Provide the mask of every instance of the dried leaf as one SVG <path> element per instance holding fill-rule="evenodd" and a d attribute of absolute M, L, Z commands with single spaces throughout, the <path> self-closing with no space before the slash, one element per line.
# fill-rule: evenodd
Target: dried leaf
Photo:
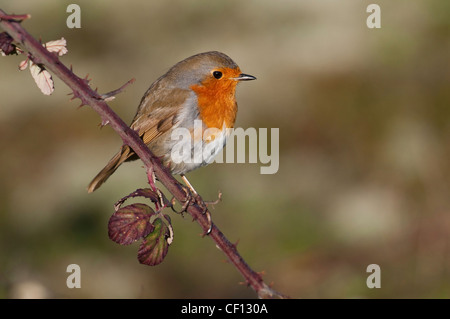
<path fill-rule="evenodd" d="M 143 189 L 139 189 L 133 194 L 136 194 L 136 196 L 141 196 L 149 199 L 154 203 L 158 203 L 160 199 L 158 194 L 156 192 L 149 188 L 145 188 Z M 162 193 L 160 194 L 163 196 L 164 196 Z"/>
<path fill-rule="evenodd" d="M 0 33 L 0 52 L 1 52 L 3 56 L 14 54 L 17 54 L 16 46 L 13 44 L 12 45 L 13 39 L 10 35 L 5 32 L 1 32 L 3 33 Z"/>
<path fill-rule="evenodd" d="M 28 59 L 24 60 L 19 64 L 19 70 L 22 71 L 26 69 L 28 65 Z"/>
<path fill-rule="evenodd" d="M 170 232 L 168 227 L 160 218 L 156 218 L 153 223 L 154 228 L 152 232 L 148 234 L 144 240 L 141 244 L 138 253 L 138 259 L 140 263 L 148 265 L 153 266 L 157 265 L 163 261 L 168 252 L 168 248 L 169 244 L 166 238 L 171 238 Z"/>
<path fill-rule="evenodd" d="M 116 210 L 117 211 L 120 207 L 127 199 L 137 197 L 144 197 L 149 199 L 154 203 L 158 203 L 159 201 L 159 197 L 157 193 L 152 190 L 148 188 L 144 188 L 146 189 L 138 189 L 135 191 L 124 197 L 117 202 L 114 206 Z M 163 196 L 163 200 L 168 202 L 164 195 L 161 192 L 161 196 Z M 103 123 L 102 121 L 102 125 L 104 125 Z"/>
<path fill-rule="evenodd" d="M 31 62 L 30 65 L 30 70 L 31 74 L 42 93 L 46 95 L 50 95 L 54 90 L 54 87 L 52 78 L 49 72 L 42 67 L 36 64 Z"/>
<path fill-rule="evenodd" d="M 115 98 L 115 96 L 112 96 L 104 98 L 104 101 L 107 102 L 113 101 Z"/>
<path fill-rule="evenodd" d="M 108 234 L 110 239 L 119 244 L 124 245 L 128 245 L 146 236 L 153 231 L 154 227 L 150 222 L 150 218 L 154 213 L 153 209 L 144 204 L 136 203 L 138 204 L 132 204 L 119 209 L 111 217 L 108 224 Z"/>
<path fill-rule="evenodd" d="M 60 57 L 68 52 L 68 49 L 66 47 L 67 44 L 65 39 L 63 38 L 59 39 L 61 40 L 56 40 L 47 42 L 45 45 L 46 49 L 50 52 L 57 52 Z"/>

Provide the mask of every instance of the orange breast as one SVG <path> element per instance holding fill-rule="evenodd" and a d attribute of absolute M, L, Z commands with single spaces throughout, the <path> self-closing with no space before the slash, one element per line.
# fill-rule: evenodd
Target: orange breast
<path fill-rule="evenodd" d="M 237 77 L 240 73 L 240 69 L 223 69 L 224 78 L 219 80 L 213 78 L 209 78 L 200 85 L 194 85 L 190 87 L 197 94 L 199 111 L 201 119 L 208 127 L 212 127 L 222 129 L 224 124 L 226 128 L 232 128 L 235 122 L 237 110 L 237 106 L 235 96 L 235 92 L 237 81 L 228 79 L 233 77 Z"/>

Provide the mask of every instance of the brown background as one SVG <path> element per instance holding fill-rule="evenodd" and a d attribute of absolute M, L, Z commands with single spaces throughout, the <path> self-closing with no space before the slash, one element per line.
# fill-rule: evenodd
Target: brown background
<path fill-rule="evenodd" d="M 276 175 L 260 175 L 259 164 L 214 164 L 189 174 L 189 178 L 205 199 L 214 198 L 221 189 L 224 199 L 213 212 L 213 219 L 231 241 L 238 241 L 242 255 L 254 269 L 265 272 L 266 282 L 273 282 L 275 289 L 296 298 L 450 298 L 449 198 L 450 184 L 450 137 L 449 51 L 450 3 L 445 0 L 417 1 L 328 1 L 78 1 L 82 11 L 82 29 L 66 28 L 68 1 L 22 1 L 3 3 L 0 8 L 10 13 L 30 13 L 33 17 L 22 25 L 36 37 L 46 41 L 67 38 L 69 53 L 61 59 L 80 76 L 90 75 L 92 86 L 107 93 L 134 77 L 137 81 L 109 105 L 129 123 L 146 88 L 175 62 L 202 51 L 219 50 L 231 56 L 245 72 L 256 76 L 259 80 L 238 86 L 238 127 L 280 128 L 280 169 Z M 79 101 L 69 101 L 69 88 L 55 78 L 56 91 L 50 97 L 41 95 L 28 71 L 18 72 L 17 66 L 23 57 L 0 57 L 0 298 L 40 297 L 85 298 L 254 298 L 254 291 L 238 284 L 242 279 L 209 238 L 200 238 L 200 228 L 187 217 L 172 216 L 176 236 L 164 263 L 156 267 L 141 266 L 136 259 L 137 245 L 122 247 L 107 239 L 107 223 L 115 201 L 135 189 L 147 186 L 144 171 L 138 162 L 126 164 L 97 192 L 88 195 L 84 188 L 122 143 L 110 128 L 98 129 L 99 117 L 88 107 L 77 109 Z M 382 8 L 382 29 L 366 28 L 366 6 L 374 2 Z M 73 263 L 80 265 L 82 289 L 66 288 L 66 266 Z M 366 288 L 366 266 L 375 263 L 381 266 L 381 289 Z"/>

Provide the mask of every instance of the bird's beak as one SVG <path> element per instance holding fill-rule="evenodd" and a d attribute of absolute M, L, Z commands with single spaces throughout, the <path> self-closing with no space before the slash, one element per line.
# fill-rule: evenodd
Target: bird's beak
<path fill-rule="evenodd" d="M 241 73 L 238 77 L 232 78 L 233 80 L 240 81 L 245 81 L 256 80 L 256 77 L 247 74 Z"/>

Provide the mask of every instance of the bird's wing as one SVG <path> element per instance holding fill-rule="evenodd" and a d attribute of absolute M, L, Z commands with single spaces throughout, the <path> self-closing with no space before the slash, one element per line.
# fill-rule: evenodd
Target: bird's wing
<path fill-rule="evenodd" d="M 149 90 L 144 96 L 138 109 L 138 111 L 131 125 L 131 128 L 137 131 L 142 138 L 145 144 L 147 144 L 169 130 L 177 121 L 177 116 L 190 94 L 189 90 L 179 89 L 162 90 L 163 89 Z"/>

